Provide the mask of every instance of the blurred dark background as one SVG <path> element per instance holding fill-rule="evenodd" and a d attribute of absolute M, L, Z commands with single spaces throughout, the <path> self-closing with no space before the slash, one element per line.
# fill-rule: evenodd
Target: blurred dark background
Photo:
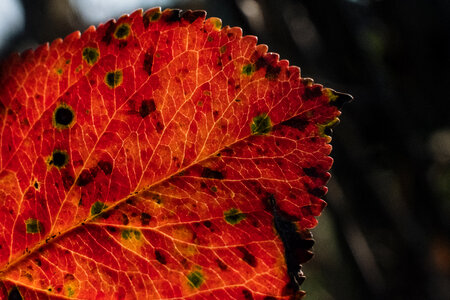
<path fill-rule="evenodd" d="M 311 77 L 323 85 L 354 95 L 355 101 L 344 106 L 341 122 L 333 134 L 333 179 L 329 182 L 328 207 L 320 218 L 318 227 L 313 230 L 316 239 L 315 258 L 304 266 L 307 279 L 302 287 L 308 294 L 307 299 L 450 299 L 450 110 L 450 74 L 450 1 L 446 0 L 310 0 L 296 1 L 292 0 L 158 1 L 14 0 L 0 0 L 0 57 L 4 58 L 9 52 L 23 50 L 99 23 L 141 7 L 145 9 L 156 6 L 206 10 L 209 16 L 221 17 L 224 25 L 241 26 L 246 34 L 255 35 L 273 51 L 301 68 L 303 77 Z"/>

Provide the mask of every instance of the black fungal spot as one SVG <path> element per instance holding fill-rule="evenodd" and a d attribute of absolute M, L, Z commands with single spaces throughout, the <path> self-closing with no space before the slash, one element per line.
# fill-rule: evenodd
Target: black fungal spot
<path fill-rule="evenodd" d="M 155 255 L 156 260 L 160 263 L 164 265 L 166 265 L 167 261 L 165 255 L 160 251 L 155 249 L 154 253 Z"/>
<path fill-rule="evenodd" d="M 206 183 L 205 182 L 201 182 L 200 185 L 200 186 L 202 189 L 206 189 L 207 187 Z"/>
<path fill-rule="evenodd" d="M 128 225 L 129 223 L 129 219 L 127 215 L 122 213 L 122 224 L 124 225 Z"/>
<path fill-rule="evenodd" d="M 256 267 L 257 263 L 256 257 L 248 251 L 245 247 L 241 246 L 238 246 L 237 249 L 239 251 L 242 253 L 243 257 L 241 257 L 242 260 L 252 267 Z"/>
<path fill-rule="evenodd" d="M 90 65 L 92 65 L 96 63 L 98 59 L 99 55 L 99 53 L 98 49 L 87 47 L 83 49 L 82 55 L 84 60 Z"/>
<path fill-rule="evenodd" d="M 23 298 L 18 289 L 17 286 L 14 286 L 10 291 L 8 294 L 8 300 L 23 300 Z"/>
<path fill-rule="evenodd" d="M 111 162 L 102 160 L 97 163 L 98 167 L 102 170 L 105 175 L 110 175 L 112 173 L 112 169 L 113 167 Z"/>
<path fill-rule="evenodd" d="M 142 214 L 141 212 L 141 216 L 140 218 L 142 226 L 146 226 L 150 224 L 149 223 L 151 219 L 151 215 L 150 215 L 147 213 L 143 212 Z"/>
<path fill-rule="evenodd" d="M 172 9 L 172 10 L 165 12 L 162 16 L 163 21 L 168 22 L 166 23 L 171 23 L 175 22 L 180 21 L 181 17 L 180 12 L 181 14 L 181 10 L 179 9 Z"/>
<path fill-rule="evenodd" d="M 154 51 L 153 49 L 148 49 L 144 56 L 143 68 L 149 76 L 152 74 L 153 57 Z"/>
<path fill-rule="evenodd" d="M 181 19 L 183 19 L 189 22 L 190 23 L 192 23 L 199 18 L 203 18 L 206 16 L 206 12 L 204 11 L 198 11 L 200 10 L 195 11 L 187 10 L 188 11 L 184 11 L 181 15 Z"/>
<path fill-rule="evenodd" d="M 209 169 L 211 168 L 204 167 L 201 174 L 201 177 L 205 178 L 209 178 L 221 180 L 224 179 L 224 176 L 222 172 L 215 170 Z"/>
<path fill-rule="evenodd" d="M 211 228 L 212 224 L 211 221 L 207 220 L 208 221 L 204 221 L 203 224 L 205 227 L 210 228 Z"/>
<path fill-rule="evenodd" d="M 65 105 L 64 105 L 57 107 L 54 113 L 54 121 L 56 126 L 59 127 L 63 128 L 67 128 L 70 126 L 74 119 L 74 114 L 71 108 Z"/>
<path fill-rule="evenodd" d="M 244 299 L 248 300 L 252 300 L 254 299 L 252 294 L 249 290 L 245 289 L 244 290 L 243 288 L 242 293 L 244 297 Z"/>
<path fill-rule="evenodd" d="M 219 268 L 223 271 L 227 270 L 228 268 L 228 267 L 222 260 L 218 259 L 216 259 L 216 262 Z"/>
<path fill-rule="evenodd" d="M 34 188 L 37 189 L 39 188 L 39 185 L 37 181 L 35 181 L 34 184 Z"/>
<path fill-rule="evenodd" d="M 114 88 L 118 86 L 122 83 L 123 78 L 123 74 L 121 70 L 117 70 L 115 71 L 111 71 L 106 73 L 105 78 L 105 82 L 108 86 L 110 88 Z"/>
<path fill-rule="evenodd" d="M 156 110 L 156 108 L 155 101 L 152 99 L 148 100 L 143 100 L 139 109 L 139 114 L 140 114 L 142 118 L 144 118 Z"/>
<path fill-rule="evenodd" d="M 117 27 L 114 33 L 114 36 L 118 39 L 123 39 L 127 38 L 130 33 L 130 28 L 129 24 L 124 23 L 117 26 Z"/>
<path fill-rule="evenodd" d="M 53 152 L 51 161 L 49 163 L 53 165 L 58 168 L 62 168 L 63 167 L 67 164 L 69 159 L 68 155 L 66 151 L 58 150 L 54 150 Z"/>
<path fill-rule="evenodd" d="M 265 78 L 267 78 L 269 80 L 273 80 L 277 79 L 281 71 L 281 68 L 279 66 L 275 66 L 275 67 L 271 65 L 268 65 L 266 71 Z"/>
<path fill-rule="evenodd" d="M 77 185 L 81 187 L 85 186 L 92 182 L 94 179 L 90 171 L 85 169 L 85 170 L 82 171 L 77 180 Z"/>

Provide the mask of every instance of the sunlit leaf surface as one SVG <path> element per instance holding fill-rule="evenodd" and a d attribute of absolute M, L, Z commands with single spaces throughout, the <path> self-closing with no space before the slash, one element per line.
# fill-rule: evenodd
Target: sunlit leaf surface
<path fill-rule="evenodd" d="M 144 13 L 140 11 L 81 33 L 76 33 L 20 55 L 12 55 L 0 68 L 0 229 L 0 294 L 2 298 L 45 299 L 59 296 L 82 299 L 260 299 L 286 299 L 303 295 L 298 286 L 304 280 L 299 265 L 311 257 L 312 240 L 307 230 L 316 225 L 316 218 L 326 204 L 322 200 L 331 165 L 328 128 L 338 122 L 338 108 L 348 97 L 301 78 L 299 70 L 272 53 L 253 36 L 243 36 L 240 28 L 221 27 L 220 18 L 205 19 L 205 12 L 152 9 Z"/>

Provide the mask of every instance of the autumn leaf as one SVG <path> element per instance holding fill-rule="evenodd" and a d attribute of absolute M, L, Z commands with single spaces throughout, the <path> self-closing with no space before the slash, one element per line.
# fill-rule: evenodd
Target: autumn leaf
<path fill-rule="evenodd" d="M 300 77 L 300 70 L 272 53 L 253 36 L 243 36 L 240 28 L 221 27 L 220 18 L 205 19 L 204 11 L 155 10 L 140 10 L 95 28 L 90 26 L 82 35 L 78 32 L 20 55 L 14 54 L 2 64 L 0 76 L 0 122 L 1 126 L 0 191 L 0 296 L 12 299 L 40 299 L 58 297 L 85 299 L 164 299 L 171 298 L 202 299 L 288 299 L 302 296 L 299 286 L 304 279 L 299 265 L 311 257 L 312 240 L 308 230 L 313 227 L 325 204 L 320 198 L 324 195 L 331 165 L 329 128 L 338 122 L 339 108 L 349 97 Z"/>

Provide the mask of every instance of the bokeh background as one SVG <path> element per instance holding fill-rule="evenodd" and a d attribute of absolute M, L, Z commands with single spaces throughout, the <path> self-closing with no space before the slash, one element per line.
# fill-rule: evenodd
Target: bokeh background
<path fill-rule="evenodd" d="M 327 199 L 329 204 L 313 233 L 316 239 L 315 258 L 304 266 L 307 279 L 302 287 L 308 294 L 307 299 L 450 299 L 450 104 L 450 1 L 446 0 L 275 0 L 195 0 L 189 1 L 111 0 L 0 0 L 0 57 L 5 58 L 9 52 L 24 50 L 100 23 L 137 9 L 157 6 L 186 9 L 205 9 L 209 16 L 221 17 L 223 24 L 242 27 L 245 34 L 255 35 L 273 51 L 301 68 L 303 77 L 312 77 L 317 82 L 354 96 L 356 101 L 344 106 L 340 124 L 333 134 L 333 155 L 335 159 Z"/>

